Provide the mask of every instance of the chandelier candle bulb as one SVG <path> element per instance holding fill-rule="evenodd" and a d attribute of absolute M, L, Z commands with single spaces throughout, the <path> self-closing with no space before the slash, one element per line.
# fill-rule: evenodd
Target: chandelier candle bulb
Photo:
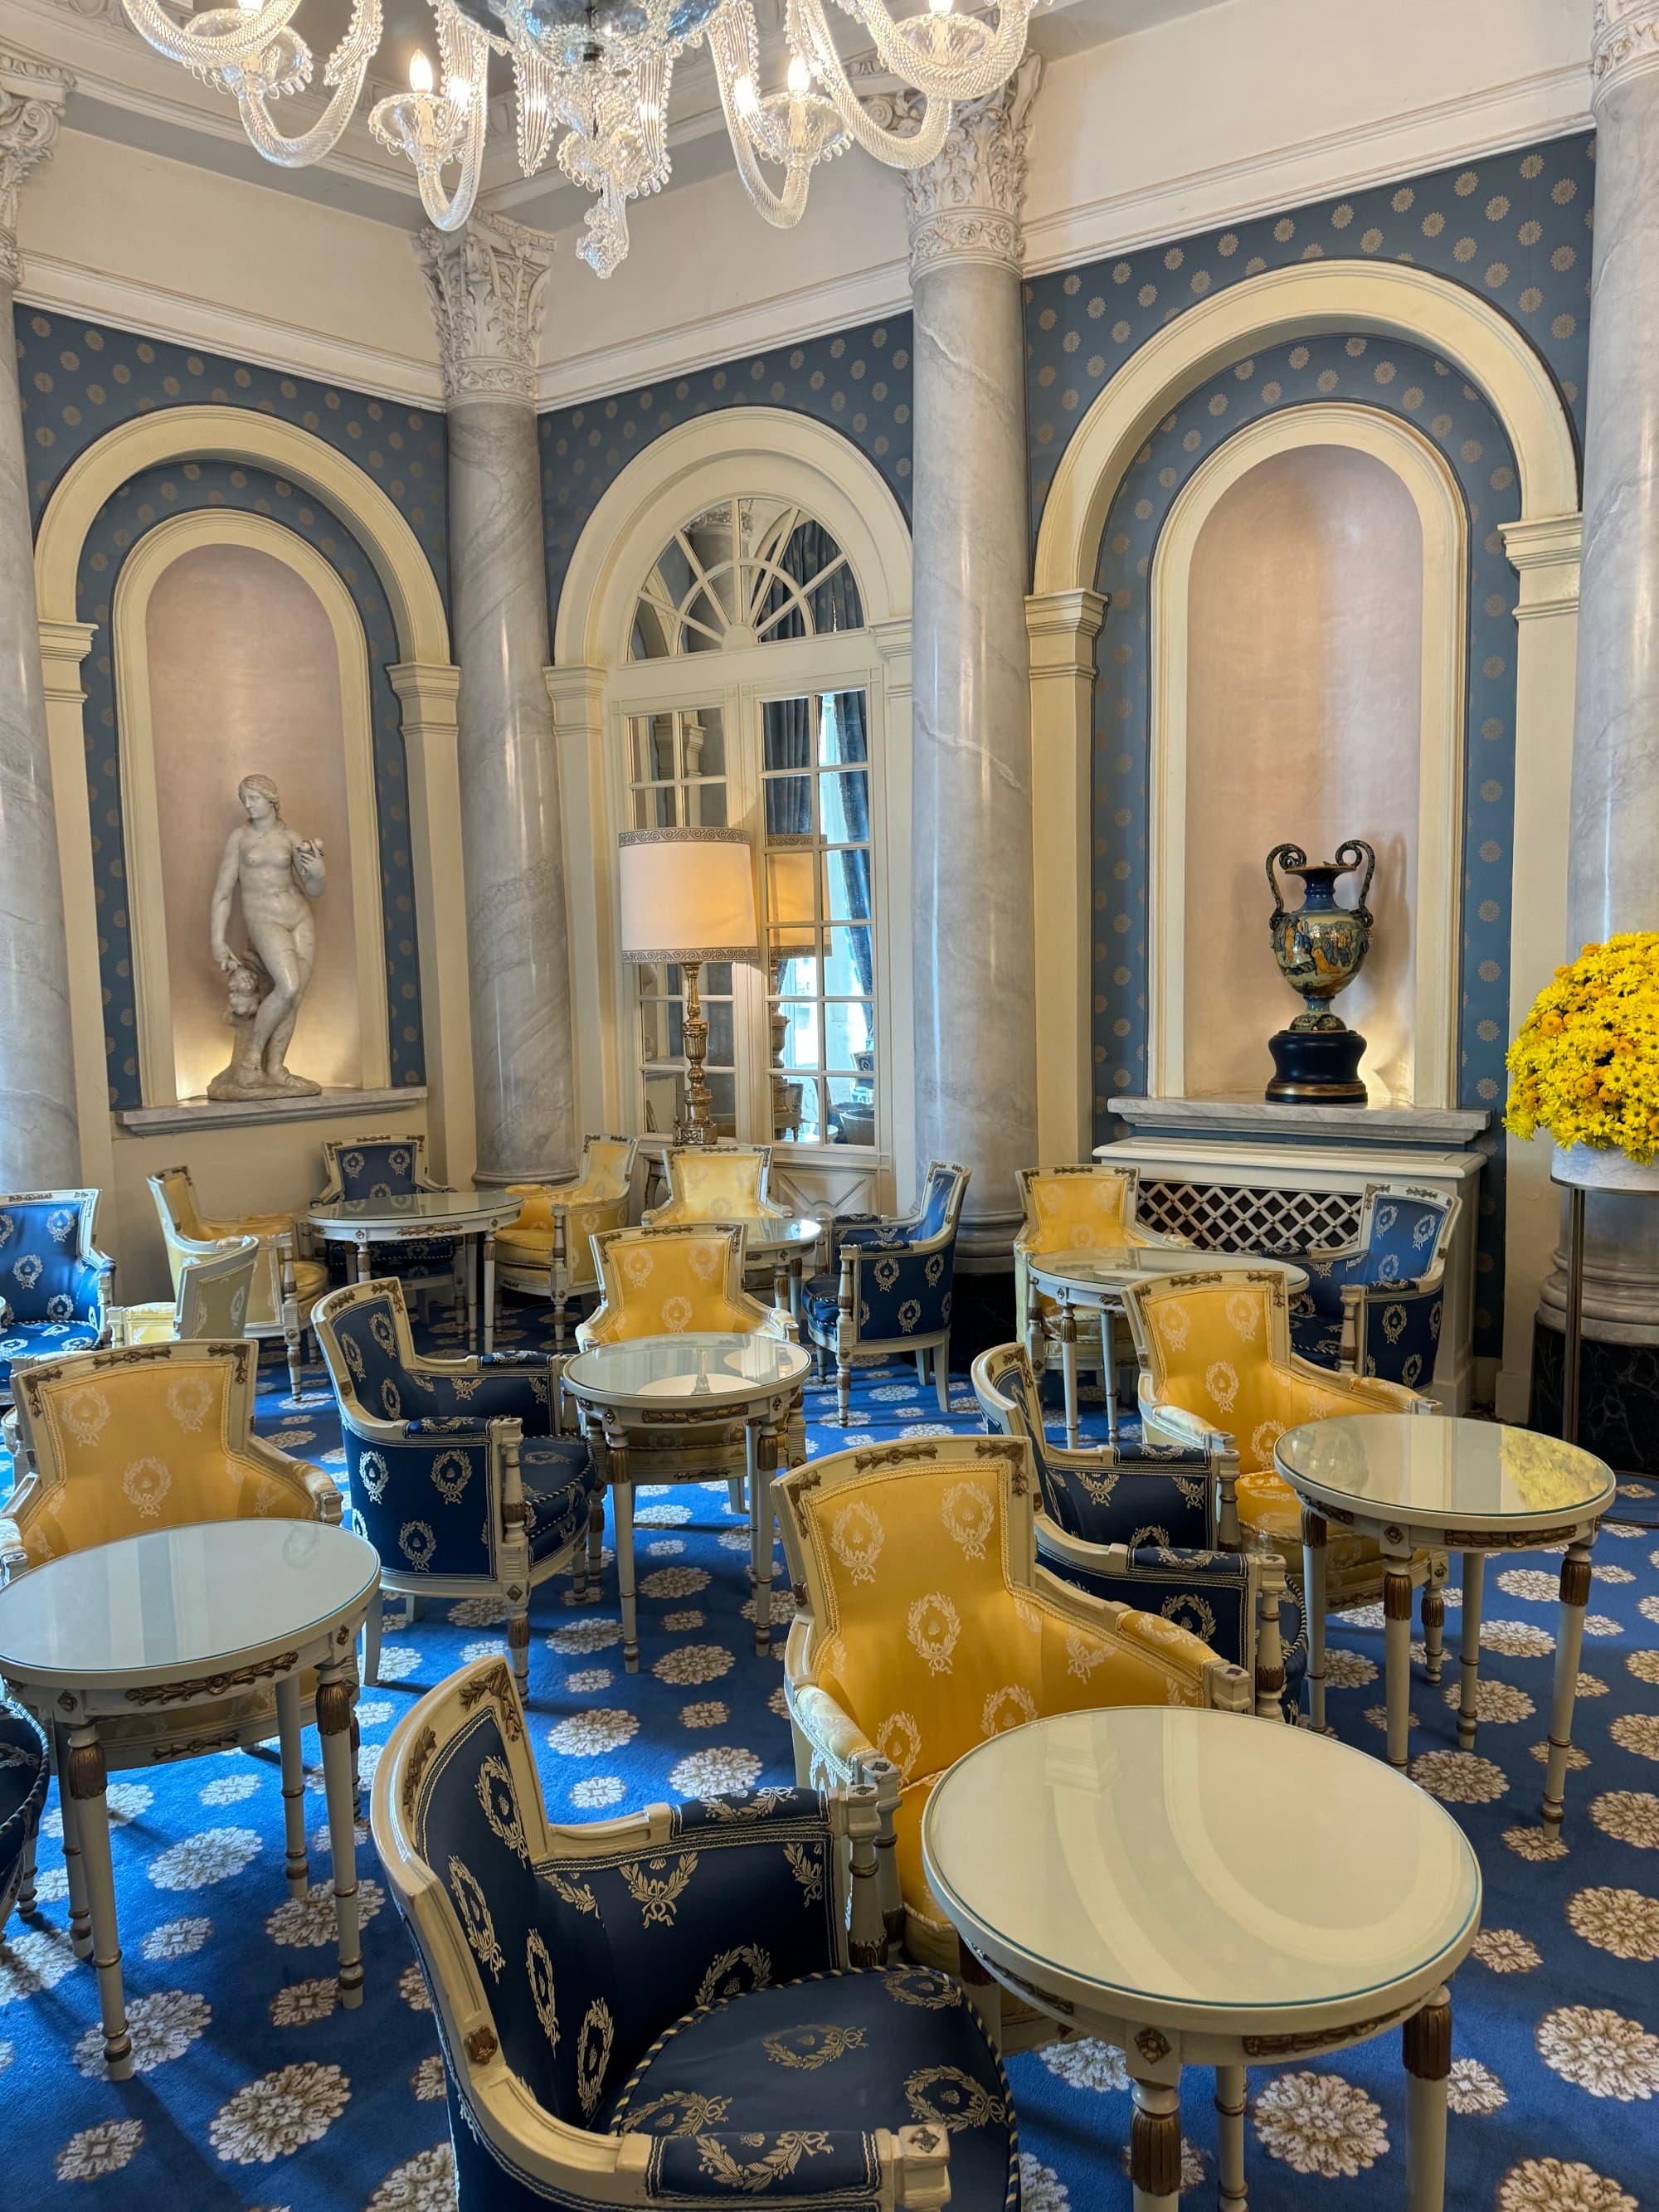
<path fill-rule="evenodd" d="M 410 90 L 416 94 L 429 94 L 434 89 L 434 76 L 431 64 L 423 51 L 417 49 L 410 61 L 409 70 L 409 81 Z"/>

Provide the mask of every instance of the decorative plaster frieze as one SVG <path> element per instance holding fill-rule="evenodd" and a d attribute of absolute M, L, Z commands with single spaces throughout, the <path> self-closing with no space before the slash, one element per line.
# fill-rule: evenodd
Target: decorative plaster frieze
<path fill-rule="evenodd" d="M 52 156 L 66 98 L 74 81 L 66 71 L 8 52 L 0 52 L 0 282 L 15 288 L 21 271 L 17 233 L 19 192 L 30 172 Z"/>
<path fill-rule="evenodd" d="M 945 259 L 987 262 L 1018 270 L 1023 259 L 1022 215 L 1025 191 L 1030 116 L 1042 73 L 1041 58 L 1030 52 L 1009 81 L 989 96 L 958 106 L 942 149 L 932 162 L 906 176 L 912 281 L 931 265 Z"/>
<path fill-rule="evenodd" d="M 1613 86 L 1659 66 L 1659 0 L 1595 0 L 1590 61 L 1593 84 L 1592 106 Z"/>
<path fill-rule="evenodd" d="M 550 237 L 496 214 L 479 211 L 453 235 L 427 228 L 416 241 L 436 324 L 448 405 L 479 398 L 514 398 L 533 405 L 545 300 L 554 242 Z"/>

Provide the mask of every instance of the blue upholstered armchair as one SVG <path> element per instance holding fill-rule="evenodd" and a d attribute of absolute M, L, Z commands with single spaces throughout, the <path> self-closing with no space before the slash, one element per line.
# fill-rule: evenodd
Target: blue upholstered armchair
<path fill-rule="evenodd" d="M 1098 1596 L 1174 1620 L 1252 1676 L 1257 1714 L 1295 1719 L 1307 1662 L 1301 1607 L 1285 1592 L 1285 1565 L 1277 1554 L 1221 1547 L 1220 1528 L 1234 1470 L 1231 1455 L 1210 1455 L 1202 1448 L 1145 1444 L 1066 1449 L 1046 1436 L 1039 1386 L 1023 1346 L 1010 1343 L 984 1352 L 973 1364 L 973 1381 L 988 1431 L 1026 1438 L 1032 1448 L 1043 1506 L 1036 1522 L 1038 1561 L 1054 1574 Z"/>
<path fill-rule="evenodd" d="M 36 1357 L 53 1358 L 106 1342 L 108 1291 L 115 1263 L 96 1249 L 93 1236 L 100 1194 L 95 1189 L 0 1194 L 0 1405 L 11 1403 L 13 1362 Z"/>
<path fill-rule="evenodd" d="M 1433 1377 L 1441 1328 L 1445 1254 L 1462 1203 L 1456 1196 L 1431 1188 L 1391 1184 L 1366 1186 L 1355 1243 L 1296 1255 L 1309 1274 L 1308 1287 L 1291 1304 L 1292 1349 L 1316 1364 L 1424 1389 Z"/>
<path fill-rule="evenodd" d="M 50 1776 L 46 1735 L 33 1718 L 16 1707 L 0 1699 L 0 1938 L 3 1933 L 13 1903 L 20 1901 L 24 1913 L 33 1911 L 35 1843 Z"/>
<path fill-rule="evenodd" d="M 508 1640 L 520 1688 L 527 1682 L 528 1608 L 532 1589 L 562 1569 L 575 1571 L 578 1596 L 586 1596 L 589 1568 L 598 1573 L 602 1515 L 587 1445 L 552 1435 L 556 1385 L 551 1361 L 528 1352 L 431 1360 L 415 1353 L 400 1282 L 382 1278 L 331 1292 L 315 1310 L 314 1324 L 340 1407 L 355 1528 L 374 1544 L 382 1561 L 381 1589 L 412 1597 L 494 1595 L 508 1607 Z M 374 1605 L 364 1627 L 363 1672 L 371 1684 L 379 1675 L 380 1608 Z"/>
<path fill-rule="evenodd" d="M 836 1355 L 839 1423 L 848 1425 L 853 1364 L 914 1352 L 920 1377 L 925 1383 L 930 1352 L 939 1408 L 949 1412 L 949 1344 L 957 1231 L 969 1170 L 952 1164 L 931 1161 L 918 1204 L 909 1215 L 893 1219 L 866 1213 L 839 1216 L 830 1225 L 830 1267 L 810 1278 L 804 1287 L 803 1332 L 817 1351 L 821 1377 L 830 1350 Z"/>
<path fill-rule="evenodd" d="M 957 1982 L 920 1966 L 887 1970 L 874 1861 L 875 1791 L 867 1786 L 840 1803 L 787 1787 L 647 1810 L 592 1827 L 549 1828 L 520 1706 L 499 1661 L 454 1674 L 407 1715 L 389 1742 L 374 1778 L 372 1827 L 392 1896 L 414 1941 L 432 1997 L 447 2075 L 459 2212 L 528 2212 L 545 2205 L 696 2208 L 763 2197 L 803 2211 L 940 2203 L 948 2187 L 952 2212 L 1018 2212 L 1015 2118 L 1000 2059 Z"/>
<path fill-rule="evenodd" d="M 314 1203 L 341 1200 L 365 1200 L 443 1189 L 425 1171 L 425 1134 L 411 1133 L 323 1140 L 325 1183 Z M 378 1247 L 381 1255 L 395 1254 L 398 1277 L 422 1285 L 430 1294 L 449 1285 L 459 1318 L 465 1293 L 458 1272 L 457 1246 L 453 1238 L 414 1237 Z M 349 1280 L 352 1272 L 352 1249 L 344 1242 L 331 1239 L 325 1253 L 331 1280 Z"/>

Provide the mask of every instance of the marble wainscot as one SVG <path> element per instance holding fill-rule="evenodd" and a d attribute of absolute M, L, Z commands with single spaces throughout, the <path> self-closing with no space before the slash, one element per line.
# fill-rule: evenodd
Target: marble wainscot
<path fill-rule="evenodd" d="M 1366 1185 L 1405 1180 L 1454 1194 L 1463 1202 L 1446 1256 L 1443 1326 L 1431 1395 L 1450 1413 L 1462 1413 L 1490 1392 L 1476 1389 L 1473 1344 L 1479 1181 L 1486 1157 L 1478 1146 L 1492 1118 L 1484 1110 L 1400 1107 L 1268 1105 L 1258 1097 L 1210 1099 L 1116 1097 L 1109 1108 L 1127 1125 L 1127 1135 L 1095 1147 L 1095 1158 L 1140 1170 L 1143 1218 L 1150 1226 L 1190 1238 L 1201 1252 L 1299 1250 L 1343 1244 L 1354 1237 Z"/>

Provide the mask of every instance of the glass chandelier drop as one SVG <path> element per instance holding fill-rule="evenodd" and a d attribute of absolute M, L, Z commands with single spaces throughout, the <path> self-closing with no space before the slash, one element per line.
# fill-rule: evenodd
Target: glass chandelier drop
<path fill-rule="evenodd" d="M 879 65 L 922 97 L 896 130 L 862 102 L 840 58 L 821 0 L 786 0 L 783 84 L 765 92 L 752 0 L 432 0 L 439 65 L 416 53 L 407 91 L 378 101 L 368 118 L 375 138 L 411 161 L 427 216 L 443 231 L 460 228 L 477 201 L 489 118 L 489 64 L 495 54 L 510 61 L 515 96 L 519 163 L 526 177 L 541 169 L 556 135 L 559 167 L 593 197 L 579 253 L 603 277 L 628 252 L 627 203 L 660 189 L 670 175 L 665 113 L 676 58 L 708 40 L 739 176 L 763 216 L 781 228 L 801 219 L 811 169 L 854 143 L 895 168 L 919 168 L 940 150 L 954 103 L 988 95 L 1011 76 L 1024 52 L 1031 0 L 995 0 L 984 16 L 957 12 L 954 0 L 929 0 L 923 12 L 895 19 L 881 0 L 836 0 L 873 43 Z M 381 0 L 355 0 L 347 31 L 322 66 L 320 84 L 330 94 L 321 117 L 302 134 L 284 136 L 272 116 L 276 101 L 313 85 L 317 60 L 292 23 L 301 0 L 240 0 L 178 19 L 161 0 L 122 0 L 127 17 L 153 47 L 236 100 L 248 138 L 273 163 L 296 167 L 320 161 L 337 144 L 355 112 L 382 33 Z"/>

